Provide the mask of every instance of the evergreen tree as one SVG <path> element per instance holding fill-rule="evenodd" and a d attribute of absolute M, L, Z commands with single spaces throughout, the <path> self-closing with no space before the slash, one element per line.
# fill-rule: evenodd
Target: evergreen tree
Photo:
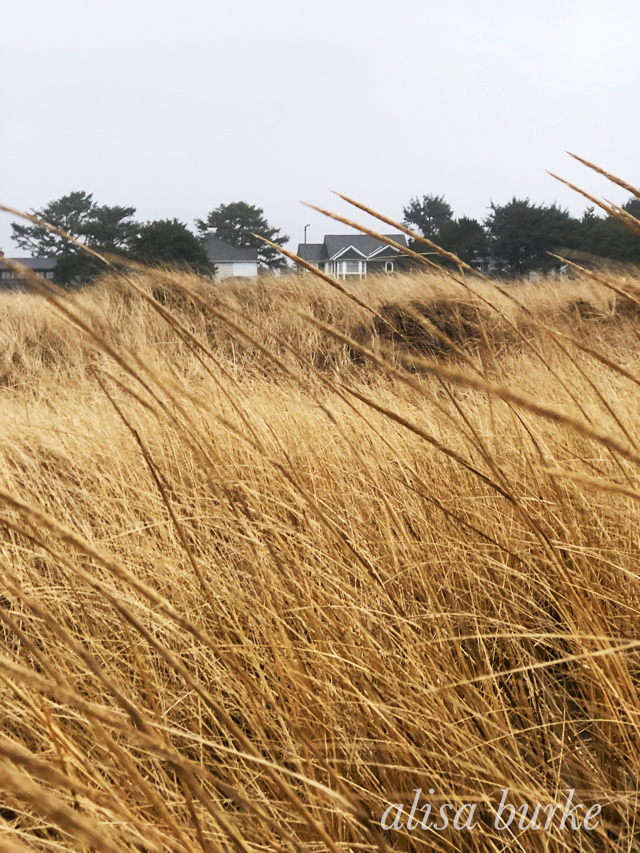
<path fill-rule="evenodd" d="M 581 229 L 579 221 L 570 216 L 569 212 L 556 206 L 534 205 L 527 199 L 514 198 L 504 206 L 491 203 L 491 212 L 485 222 L 492 254 L 504 262 L 511 275 L 521 275 L 531 270 L 546 270 L 558 265 L 557 261 L 549 256 L 548 252 L 560 252 L 564 249 L 579 248 L 581 243 Z"/>
<path fill-rule="evenodd" d="M 581 225 L 581 243 L 580 248 L 584 251 L 600 257 L 631 263 L 640 264 L 640 235 L 629 228 L 627 224 L 612 216 L 597 216 L 593 207 L 589 207 L 582 218 Z M 640 221 L 640 200 L 632 198 L 622 208 Z"/>
<path fill-rule="evenodd" d="M 213 269 L 200 240 L 188 228 L 185 224 L 174 218 L 149 222 L 139 226 L 137 233 L 129 242 L 129 250 L 132 257 L 142 263 L 152 265 L 176 265 L 185 266 L 196 272 L 203 274 L 211 274 Z"/>
<path fill-rule="evenodd" d="M 286 266 L 286 260 L 275 248 L 268 246 L 255 235 L 262 236 L 281 247 L 289 240 L 289 236 L 280 234 L 280 230 L 270 225 L 266 219 L 262 208 L 240 201 L 217 207 L 203 220 L 196 220 L 197 227 L 203 236 L 211 228 L 215 228 L 217 236 L 231 245 L 243 248 L 257 248 L 260 262 L 265 266 L 271 268 L 280 268 Z"/>
<path fill-rule="evenodd" d="M 478 260 L 486 257 L 489 251 L 489 246 L 487 234 L 483 226 L 477 220 L 466 217 L 462 217 L 453 221 L 448 225 L 444 227 L 439 236 L 438 244 L 444 249 L 454 254 L 462 260 L 471 265 Z"/>
<path fill-rule="evenodd" d="M 437 243 L 440 236 L 446 227 L 450 226 L 453 222 L 453 211 L 450 205 L 444 200 L 444 196 L 424 195 L 421 200 L 417 197 L 411 199 L 408 206 L 403 209 L 404 223 L 407 227 L 411 227 L 418 230 L 422 235 Z"/>
<path fill-rule="evenodd" d="M 83 242 L 86 237 L 85 226 L 95 208 L 92 195 L 78 190 L 51 202 L 41 209 L 30 211 L 37 217 L 59 228 L 71 236 Z M 39 225 L 15 223 L 11 225 L 13 233 L 13 240 L 19 247 L 34 256 L 55 257 L 75 252 L 76 248 L 69 241 Z"/>
<path fill-rule="evenodd" d="M 79 242 L 98 251 L 122 254 L 126 252 L 129 242 L 136 233 L 138 226 L 133 220 L 136 208 L 117 206 L 98 206 L 93 200 L 93 194 L 78 190 L 53 201 L 40 210 L 31 210 L 34 215 L 68 234 Z M 104 271 L 105 265 L 97 259 L 92 257 L 75 244 L 37 224 L 14 223 L 12 225 L 14 243 L 33 256 L 56 257 L 57 261 L 55 271 L 55 280 L 62 285 L 89 280 Z"/>

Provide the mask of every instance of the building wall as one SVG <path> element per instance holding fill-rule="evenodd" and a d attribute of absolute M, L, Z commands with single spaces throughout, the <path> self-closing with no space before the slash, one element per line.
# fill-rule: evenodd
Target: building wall
<path fill-rule="evenodd" d="M 257 262 L 244 262 L 240 263 L 234 263 L 234 276 L 249 277 L 257 276 L 258 272 L 258 266 Z"/>
<path fill-rule="evenodd" d="M 215 262 L 216 271 L 216 275 L 217 279 L 223 279 L 234 275 L 234 263 L 229 263 Z"/>
<path fill-rule="evenodd" d="M 225 278 L 234 276 L 241 277 L 250 277 L 257 276 L 258 272 L 258 266 L 257 262 L 244 262 L 236 263 L 214 262 L 217 269 L 217 278 L 220 280 Z"/>

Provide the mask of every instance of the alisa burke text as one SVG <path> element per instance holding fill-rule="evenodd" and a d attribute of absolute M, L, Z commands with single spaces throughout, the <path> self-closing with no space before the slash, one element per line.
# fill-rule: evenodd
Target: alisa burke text
<path fill-rule="evenodd" d="M 503 831 L 509 829 L 550 831 L 555 825 L 561 830 L 569 829 L 577 832 L 581 828 L 590 831 L 596 829 L 599 823 L 597 818 L 603 807 L 598 803 L 587 808 L 583 803 L 574 803 L 575 788 L 568 790 L 565 803 L 538 804 L 534 806 L 523 805 L 518 808 L 508 801 L 509 789 L 502 789 L 502 798 L 498 806 L 492 809 L 495 814 L 493 825 L 496 830 Z M 479 824 L 474 820 L 477 803 L 465 803 L 457 808 L 449 802 L 437 808 L 428 803 L 421 805 L 422 788 L 414 789 L 415 797 L 409 810 L 401 803 L 391 804 L 385 811 L 381 820 L 383 830 L 430 830 L 443 831 L 451 827 L 456 831 L 473 830 Z M 428 794 L 434 794 L 435 790 L 431 787 Z"/>

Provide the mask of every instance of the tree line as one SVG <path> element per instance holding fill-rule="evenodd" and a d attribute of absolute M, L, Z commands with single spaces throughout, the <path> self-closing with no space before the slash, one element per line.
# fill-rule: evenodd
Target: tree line
<path fill-rule="evenodd" d="M 234 246 L 257 248 L 261 268 L 276 269 L 286 267 L 286 261 L 276 248 L 268 246 L 254 235 L 260 234 L 279 247 L 290 239 L 266 220 L 263 209 L 242 201 L 218 206 L 205 217 L 195 221 L 197 234 L 176 218 L 143 222 L 135 221 L 135 207 L 98 205 L 90 192 L 72 192 L 31 213 L 74 237 L 73 243 L 37 224 L 12 223 L 13 238 L 19 247 L 33 255 L 56 258 L 55 279 L 63 285 L 87 281 L 104 271 L 104 265 L 81 249 L 82 244 L 114 258 L 129 259 L 148 265 L 181 265 L 200 274 L 212 275 L 216 272 L 204 249 L 203 238 L 212 227 L 221 239 Z M 405 225 L 471 265 L 506 276 L 519 276 L 534 270 L 549 271 L 560 263 L 549 253 L 579 253 L 613 260 L 640 264 L 640 237 L 614 216 L 599 216 L 591 206 L 579 219 L 557 205 L 532 204 L 529 199 L 513 199 L 502 206 L 491 202 L 489 214 L 482 222 L 465 216 L 457 218 L 443 195 L 424 195 L 412 198 L 403 211 Z M 448 262 L 426 244 L 417 239 L 410 241 L 410 247 L 440 264 Z M 632 198 L 622 207 L 625 211 L 640 220 L 640 199 Z"/>
<path fill-rule="evenodd" d="M 640 264 L 640 237 L 617 218 L 597 215 L 593 207 L 588 207 L 581 218 L 573 217 L 568 211 L 556 205 L 532 204 L 529 199 L 514 199 L 503 205 L 491 203 L 489 215 L 482 222 L 466 217 L 455 218 L 453 210 L 443 196 L 427 195 L 411 199 L 403 211 L 405 225 L 473 266 L 489 266 L 502 275 L 519 276 L 534 270 L 549 271 L 560 263 L 548 253 L 578 252 L 612 260 Z M 410 247 L 440 264 L 447 260 L 433 253 L 426 244 L 414 239 Z M 623 207 L 626 212 L 640 220 L 640 199 L 631 198 Z"/>
<path fill-rule="evenodd" d="M 132 260 L 147 265 L 178 265 L 204 275 L 215 275 L 215 268 L 208 258 L 202 239 L 210 229 L 216 229 L 216 235 L 226 242 L 237 247 L 257 249 L 259 262 L 263 267 L 273 269 L 284 266 L 284 259 L 276 249 L 265 244 L 253 235 L 260 234 L 280 246 L 290 239 L 268 223 L 261 208 L 242 201 L 218 206 L 203 219 L 196 220 L 197 234 L 176 218 L 142 222 L 134 220 L 136 211 L 134 207 L 98 205 L 90 192 L 78 191 L 54 200 L 41 209 L 31 211 L 34 216 L 54 226 L 74 238 L 72 242 L 38 224 L 12 223 L 13 240 L 22 249 L 34 256 L 56 258 L 54 280 L 63 285 L 88 282 L 105 270 L 104 264 L 82 249 L 86 246 L 116 261 Z"/>

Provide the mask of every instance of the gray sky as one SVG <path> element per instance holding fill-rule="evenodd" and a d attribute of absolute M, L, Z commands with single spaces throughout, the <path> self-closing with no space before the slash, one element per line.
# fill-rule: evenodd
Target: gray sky
<path fill-rule="evenodd" d="M 310 243 L 345 229 L 300 206 L 300 199 L 348 213 L 350 209 L 329 191 L 341 190 L 399 219 L 411 196 L 443 193 L 458 215 L 485 217 L 490 200 L 503 204 L 515 195 L 539 202 L 557 201 L 579 214 L 584 202 L 544 173 L 548 168 L 618 202 L 627 196 L 573 161 L 564 152 L 569 149 L 634 183 L 640 183 L 638 151 L 640 140 L 640 1 L 632 0 L 360 0 L 4 0 L 0 57 L 0 201 L 19 208 L 37 208 L 74 189 L 92 192 L 99 203 L 134 205 L 141 220 L 176 216 L 189 224 L 220 204 L 241 200 L 263 207 L 268 220 L 299 242 L 306 222 Z M 10 238 L 10 218 L 0 213 L 0 245 L 9 254 L 20 255 Z"/>

